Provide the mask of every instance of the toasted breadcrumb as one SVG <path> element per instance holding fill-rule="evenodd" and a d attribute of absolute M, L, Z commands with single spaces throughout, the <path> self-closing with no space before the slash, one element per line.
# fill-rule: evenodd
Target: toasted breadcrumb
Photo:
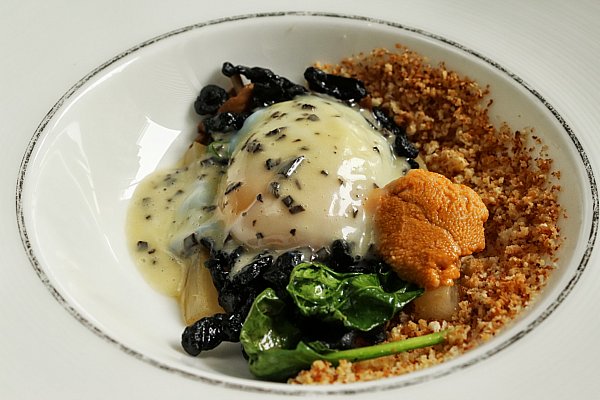
<path fill-rule="evenodd" d="M 491 338 L 514 319 L 517 314 L 527 307 L 544 286 L 556 262 L 555 254 L 561 242 L 558 221 L 564 212 L 556 200 L 561 187 L 555 183 L 561 174 L 551 169 L 552 161 L 547 155 L 539 137 L 513 130 L 505 124 L 496 128 L 490 121 L 488 110 L 492 103 L 488 98 L 488 88 L 482 87 L 472 80 L 447 69 L 444 64 L 432 67 L 418 53 L 398 45 L 394 52 L 380 49 L 343 60 L 339 65 L 319 65 L 328 72 L 362 79 L 371 95 L 365 102 L 382 107 L 393 115 L 398 124 L 405 128 L 409 137 L 417 146 L 429 170 L 442 174 L 454 182 L 469 186 L 478 193 L 489 211 L 489 217 L 485 225 L 486 250 L 461 260 L 460 297 L 458 310 L 450 321 L 415 320 L 410 313 L 402 313 L 388 330 L 388 341 L 400 340 L 451 328 L 445 344 L 372 360 L 353 363 L 343 361 L 336 367 L 321 361 L 315 362 L 311 369 L 301 372 L 288 382 L 295 384 L 343 383 L 379 379 L 425 368 L 453 358 Z"/>

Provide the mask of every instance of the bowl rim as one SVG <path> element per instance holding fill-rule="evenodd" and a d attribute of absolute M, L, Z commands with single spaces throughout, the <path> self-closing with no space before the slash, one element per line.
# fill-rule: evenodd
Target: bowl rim
<path fill-rule="evenodd" d="M 329 12 L 297 11 L 280 11 L 244 14 L 209 20 L 175 29 L 142 42 L 118 54 L 95 68 L 79 80 L 64 93 L 41 120 L 27 146 L 19 168 L 16 187 L 16 215 L 20 238 L 29 261 L 38 277 L 54 298 L 78 321 L 98 336 L 119 348 L 127 354 L 163 370 L 206 383 L 240 390 L 273 394 L 291 395 L 326 394 L 354 394 L 377 390 L 388 390 L 417 384 L 445 376 L 489 358 L 517 341 L 542 323 L 565 299 L 571 293 L 587 266 L 597 237 L 599 220 L 599 204 L 597 184 L 590 161 L 581 143 L 571 128 L 560 114 L 543 96 L 520 77 L 486 56 L 457 42 L 431 32 L 399 23 L 371 17 Z M 418 372 L 411 373 L 409 378 L 401 379 L 390 379 L 352 383 L 339 386 L 300 387 L 268 382 L 255 381 L 238 378 L 227 380 L 194 373 L 175 367 L 154 359 L 123 344 L 103 331 L 74 308 L 52 283 L 36 256 L 27 228 L 24 206 L 24 188 L 28 169 L 38 143 L 50 122 L 69 100 L 86 84 L 118 61 L 146 47 L 183 33 L 225 23 L 264 18 L 280 18 L 282 17 L 327 18 L 350 21 L 356 21 L 405 31 L 442 43 L 474 57 L 508 77 L 537 99 L 560 125 L 571 141 L 585 170 L 591 197 L 592 219 L 586 245 L 577 266 L 565 287 L 561 289 L 558 296 L 532 321 L 523 328 L 480 354 L 461 362 L 462 357 Z"/>

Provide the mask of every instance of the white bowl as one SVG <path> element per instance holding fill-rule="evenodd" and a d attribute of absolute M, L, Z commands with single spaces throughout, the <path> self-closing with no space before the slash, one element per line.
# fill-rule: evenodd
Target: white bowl
<path fill-rule="evenodd" d="M 17 213 L 21 235 L 30 260 L 41 280 L 62 306 L 89 329 L 131 355 L 165 370 L 199 380 L 241 389 L 283 393 L 351 393 L 404 386 L 446 375 L 492 356 L 537 327 L 570 293 L 585 267 L 596 236 L 598 217 L 597 190 L 588 159 L 576 136 L 550 104 L 537 91 L 489 59 L 444 38 L 396 24 L 359 17 L 297 13 L 275 13 L 230 18 L 182 28 L 143 43 L 111 59 L 77 82 L 55 105 L 40 124 L 23 159 L 17 190 Z M 490 86 L 494 100 L 493 114 L 497 122 L 506 121 L 515 129 L 534 126 L 547 145 L 557 168 L 563 171 L 561 201 L 570 216 L 560 223 L 566 240 L 560 252 L 560 265 L 538 300 L 517 321 L 488 343 L 450 362 L 419 372 L 374 382 L 322 387 L 300 387 L 252 380 L 236 344 L 225 345 L 196 359 L 188 356 L 180 349 L 179 340 L 183 327 L 175 301 L 153 291 L 138 272 L 126 247 L 125 220 L 129 200 L 139 180 L 157 168 L 174 164 L 195 135 L 197 119 L 191 106 L 200 88 L 208 83 L 226 83 L 219 72 L 222 61 L 267 67 L 299 83 L 304 69 L 316 60 L 334 62 L 346 56 L 377 47 L 392 47 L 399 42 L 427 56 L 432 62 L 444 61 L 448 67 Z"/>

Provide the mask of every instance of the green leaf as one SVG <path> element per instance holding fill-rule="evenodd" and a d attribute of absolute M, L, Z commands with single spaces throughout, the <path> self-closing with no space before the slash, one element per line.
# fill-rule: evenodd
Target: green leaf
<path fill-rule="evenodd" d="M 246 353 L 251 359 L 261 352 L 272 349 L 279 349 L 294 348 L 300 339 L 301 333 L 299 329 L 292 324 L 292 319 L 288 316 L 289 309 L 285 302 L 278 298 L 274 290 L 270 288 L 263 291 L 254 301 L 240 333 L 240 340 Z"/>
<path fill-rule="evenodd" d="M 254 301 L 241 331 L 240 341 L 248 358 L 250 372 L 259 378 L 277 381 L 283 381 L 312 365 L 315 360 L 325 360 L 337 365 L 340 360 L 356 361 L 370 359 L 444 342 L 445 332 L 441 332 L 401 341 L 339 351 L 331 349 L 324 343 L 318 341 L 307 343 L 302 340 L 302 333 L 295 323 L 298 310 L 305 315 L 320 318 L 325 321 L 341 322 L 349 328 L 368 330 L 388 320 L 406 304 L 420 294 L 422 290 L 412 290 L 410 285 L 401 281 L 393 274 L 383 274 L 337 273 L 322 264 L 314 263 L 303 263 L 295 267 L 287 289 L 293 300 L 287 303 L 278 297 L 272 288 L 265 289 Z"/>
<path fill-rule="evenodd" d="M 249 362 L 249 368 L 252 374 L 261 379 L 276 381 L 283 381 L 304 369 L 309 368 L 313 361 L 321 359 L 321 355 L 303 342 L 299 342 L 295 348 L 291 349 L 280 349 L 274 348 L 260 353 L 254 357 L 250 357 Z"/>
<path fill-rule="evenodd" d="M 408 290 L 410 286 L 391 275 L 385 274 L 339 273 L 332 270 L 323 264 L 306 262 L 296 266 L 292 272 L 287 290 L 302 314 L 306 316 L 314 316 L 329 322 L 341 322 L 345 327 L 368 331 L 388 321 L 407 304 L 422 293 L 422 289 Z M 393 291 L 385 291 L 391 287 Z"/>

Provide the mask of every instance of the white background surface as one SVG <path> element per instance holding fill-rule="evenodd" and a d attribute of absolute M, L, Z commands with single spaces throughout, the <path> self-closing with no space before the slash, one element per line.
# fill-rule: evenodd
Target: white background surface
<path fill-rule="evenodd" d="M 199 398 L 271 398 L 267 395 L 205 386 L 196 381 L 166 372 L 135 359 L 93 334 L 64 310 L 42 284 L 29 263 L 18 235 L 15 213 L 15 186 L 20 162 L 28 142 L 40 121 L 63 93 L 95 67 L 119 53 L 145 40 L 177 28 L 215 18 L 264 11 L 301 10 L 328 11 L 381 18 L 435 33 L 473 49 L 506 67 L 539 91 L 567 121 L 592 159 L 595 175 L 600 177 L 600 142 L 598 138 L 600 95 L 600 1 L 486 1 L 293 1 L 216 2 L 212 1 L 105 1 L 101 2 L 61 1 L 42 2 L 5 0 L 0 5 L 0 158 L 2 165 L 0 172 L 0 248 L 2 252 L 0 294 L 0 399 Z M 427 384 L 378 393 L 381 398 L 428 398 L 438 394 L 441 387 L 447 399 L 567 398 L 598 399 L 600 346 L 597 342 L 600 306 L 600 260 L 596 250 L 582 279 L 563 304 L 535 331 L 497 355 L 477 365 Z M 373 395 L 358 395 L 353 398 L 373 398 Z"/>

